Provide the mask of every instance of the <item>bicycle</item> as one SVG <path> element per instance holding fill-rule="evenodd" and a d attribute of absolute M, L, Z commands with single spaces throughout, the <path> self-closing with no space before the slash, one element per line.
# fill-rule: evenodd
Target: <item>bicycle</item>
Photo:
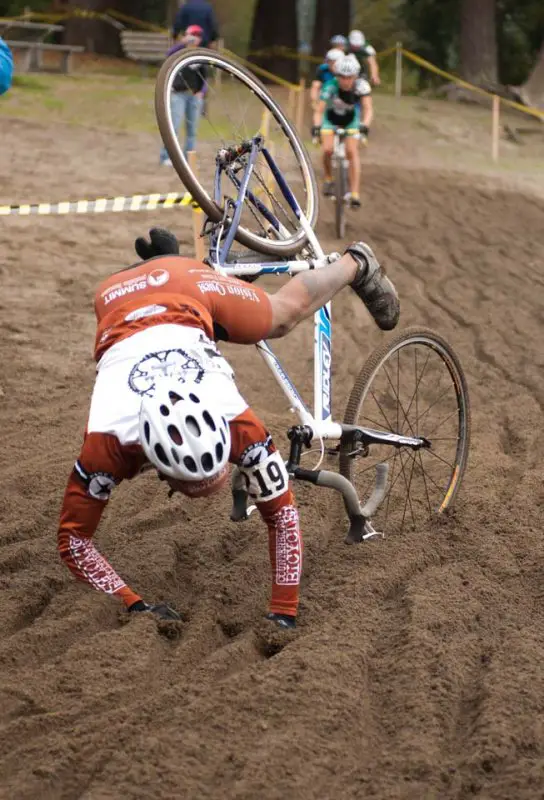
<path fill-rule="evenodd" d="M 313 412 L 309 409 L 266 340 L 256 346 L 300 421 L 286 432 L 291 445 L 287 465 L 290 477 L 341 492 L 350 524 L 345 543 L 361 542 L 379 534 L 373 523 L 375 517 L 392 529 L 403 530 L 407 522 L 415 527 L 452 507 L 466 469 L 470 440 L 470 407 L 467 385 L 461 364 L 452 348 L 440 335 L 426 328 L 412 328 L 397 334 L 370 355 L 357 378 L 348 399 L 343 422 L 332 419 L 332 322 L 330 302 L 315 313 Z M 156 85 L 156 112 L 161 135 L 180 178 L 207 216 L 202 233 L 209 238 L 208 266 L 221 273 L 251 280 L 263 274 L 294 275 L 304 270 L 326 268 L 339 254 L 325 254 L 313 229 L 317 214 L 317 191 L 314 173 L 305 147 L 279 105 L 254 75 L 228 56 L 204 50 L 190 50 L 172 55 L 161 68 Z M 196 176 L 179 145 L 170 117 L 169 92 L 177 70 L 189 65 L 198 70 L 199 63 L 224 71 L 221 93 L 226 93 L 227 78 L 247 90 L 269 110 L 296 158 L 298 170 L 290 175 L 305 195 L 301 204 L 256 127 L 242 138 L 226 139 L 222 126 L 209 190 L 203 186 L 204 178 Z M 245 520 L 252 511 L 240 473 L 235 469 L 232 476 L 233 520 Z M 322 457 L 312 470 L 301 467 L 301 458 L 318 438 Z M 231 250 L 235 239 L 274 260 L 241 257 Z M 339 472 L 320 468 L 325 454 L 338 460 Z M 222 195 L 227 180 L 235 193 Z M 335 442 L 337 446 L 325 448 L 325 441 Z"/>
<path fill-rule="evenodd" d="M 332 158 L 332 164 L 335 183 L 335 226 L 337 238 L 345 238 L 346 221 L 345 208 L 347 201 L 349 182 L 349 162 L 346 155 L 345 143 L 345 139 L 348 133 L 345 129 L 339 127 L 334 130 L 334 146 Z"/>

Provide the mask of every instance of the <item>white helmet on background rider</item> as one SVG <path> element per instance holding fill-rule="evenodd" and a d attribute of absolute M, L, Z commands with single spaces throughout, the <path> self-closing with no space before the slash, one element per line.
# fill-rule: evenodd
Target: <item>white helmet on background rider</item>
<path fill-rule="evenodd" d="M 182 382 L 174 378 L 157 378 L 154 394 L 142 400 L 139 420 L 140 442 L 147 458 L 161 474 L 180 482 L 179 489 L 189 496 L 203 496 L 211 493 L 222 486 L 227 476 L 231 442 L 229 425 L 219 409 L 217 396 L 193 381 Z"/>
<path fill-rule="evenodd" d="M 361 67 L 357 59 L 354 55 L 350 54 L 337 61 L 334 66 L 335 75 L 339 77 L 356 77 L 359 75 Z"/>
<path fill-rule="evenodd" d="M 352 30 L 349 34 L 348 40 L 351 48 L 356 49 L 363 48 L 366 42 L 366 39 L 362 31 L 358 30 Z"/>
<path fill-rule="evenodd" d="M 330 45 L 334 48 L 339 48 L 345 51 L 348 46 L 348 41 L 346 37 L 342 35 L 334 35 L 330 40 Z"/>
<path fill-rule="evenodd" d="M 336 63 L 340 59 L 344 57 L 344 52 L 338 48 L 332 48 L 326 53 L 325 60 L 328 62 Z"/>

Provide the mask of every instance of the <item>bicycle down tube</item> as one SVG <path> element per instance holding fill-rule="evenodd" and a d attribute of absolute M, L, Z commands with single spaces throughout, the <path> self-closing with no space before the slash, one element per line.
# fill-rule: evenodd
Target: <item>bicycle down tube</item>
<path fill-rule="evenodd" d="M 260 148 L 285 199 L 296 215 L 308 239 L 309 245 L 318 259 L 311 265 L 305 262 L 305 269 L 318 268 L 327 264 L 324 253 L 314 232 L 305 217 L 296 199 L 267 148 L 262 146 L 261 136 L 242 144 L 236 151 L 226 149 L 218 154 L 215 183 L 215 201 L 219 203 L 221 196 L 221 172 L 225 171 L 238 190 L 233 218 L 219 257 L 219 265 L 227 275 L 230 271 L 225 263 L 232 244 L 245 197 L 254 205 L 277 230 L 281 231 L 281 222 L 246 188 Z M 314 313 L 314 403 L 312 427 L 317 435 L 340 437 L 342 429 L 332 423 L 332 333 L 331 302 Z M 298 393 L 267 342 L 261 342 L 257 347 L 261 355 L 272 370 L 280 386 L 288 398 L 291 408 L 296 409 L 303 424 L 309 424 L 308 412 Z M 297 262 L 261 269 L 259 273 L 279 274 L 287 272 L 294 273 Z M 241 180 L 233 173 L 232 164 L 237 158 L 249 156 Z M 232 274 L 249 274 L 236 269 Z"/>

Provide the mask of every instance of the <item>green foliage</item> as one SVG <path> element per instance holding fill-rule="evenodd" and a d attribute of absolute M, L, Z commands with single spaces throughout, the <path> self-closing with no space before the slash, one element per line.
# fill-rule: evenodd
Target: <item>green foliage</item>
<path fill-rule="evenodd" d="M 0 0 L 0 17 L 12 17 L 22 15 L 26 7 L 29 8 L 33 11 L 45 13 L 51 8 L 51 0 L 35 0 L 31 3 L 27 0 Z"/>

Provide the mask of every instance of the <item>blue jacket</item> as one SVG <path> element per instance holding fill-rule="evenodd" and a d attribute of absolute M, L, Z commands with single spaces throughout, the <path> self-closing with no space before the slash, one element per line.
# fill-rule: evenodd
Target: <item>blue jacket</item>
<path fill-rule="evenodd" d="M 185 31 L 190 25 L 199 25 L 204 31 L 202 46 L 207 46 L 212 42 L 219 38 L 218 28 L 213 8 L 208 0 L 189 0 L 178 9 L 173 26 L 173 33 L 176 37 L 181 31 Z"/>
<path fill-rule="evenodd" d="M 10 50 L 6 43 L 0 38 L 0 95 L 6 92 L 9 88 L 11 84 L 13 73 L 13 58 Z"/>

